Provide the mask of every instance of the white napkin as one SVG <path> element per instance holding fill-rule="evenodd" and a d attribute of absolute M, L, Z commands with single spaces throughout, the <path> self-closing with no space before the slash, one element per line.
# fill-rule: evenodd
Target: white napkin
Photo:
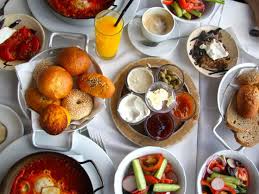
<path fill-rule="evenodd" d="M 25 92 L 30 86 L 32 82 L 33 78 L 32 76 L 35 66 L 41 62 L 39 61 L 33 61 L 35 62 L 30 62 L 19 65 L 18 64 L 15 68 L 18 79 L 21 84 L 22 91 L 23 97 L 25 93 Z M 75 129 L 84 128 L 89 121 L 89 120 L 95 116 L 104 109 L 105 109 L 105 103 L 103 99 L 98 98 L 94 98 L 94 106 L 92 111 L 90 115 L 89 116 L 77 121 L 73 121 L 72 120 L 71 125 L 64 131 L 69 133 L 71 132 Z M 32 137 L 38 137 L 39 142 L 43 138 L 39 138 L 44 135 L 45 136 L 49 134 L 42 133 L 45 131 L 40 127 L 39 118 L 39 114 L 33 110 L 31 109 L 30 108 L 31 114 L 31 119 L 33 132 L 40 132 L 36 135 Z M 41 141 L 41 146 L 46 148 L 46 146 L 50 147 L 51 145 L 54 146 L 52 143 L 45 142 L 45 146 Z M 60 144 L 64 145 L 67 143 L 64 143 L 65 138 L 62 138 L 62 141 L 56 141 L 58 142 L 58 146 L 61 147 Z M 92 67 L 89 71 L 94 71 Z M 55 137 L 51 136 L 52 140 Z M 59 135 L 59 139 L 61 139 L 60 137 Z M 36 140 L 34 139 L 34 141 L 38 141 Z M 68 135 L 63 135 L 66 136 Z"/>
<path fill-rule="evenodd" d="M 224 1 L 226 2 L 224 8 L 220 25 L 223 28 L 227 28 L 231 26 L 237 37 L 240 43 L 240 46 L 249 54 L 259 59 L 259 51 L 258 53 L 259 45 L 259 38 L 257 37 L 253 37 L 249 35 L 249 30 L 253 27 L 255 26 L 253 19 L 252 12 L 249 7 L 248 5 L 232 1 Z M 238 16 L 237 14 L 233 13 L 238 13 Z"/>

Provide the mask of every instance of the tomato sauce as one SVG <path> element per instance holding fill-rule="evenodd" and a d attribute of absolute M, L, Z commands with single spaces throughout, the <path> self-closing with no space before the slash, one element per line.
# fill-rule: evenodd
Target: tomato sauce
<path fill-rule="evenodd" d="M 54 182 L 54 186 L 59 188 L 61 191 L 61 193 L 68 194 L 84 194 L 88 193 L 89 189 L 91 189 L 90 183 L 90 179 L 87 178 L 85 171 L 78 167 L 79 164 L 75 161 L 69 159 L 58 155 L 57 156 L 50 154 L 52 155 L 46 155 L 40 159 L 36 159 L 28 163 L 20 170 L 13 183 L 12 188 L 10 194 L 16 194 L 23 193 L 22 190 L 26 190 L 25 194 L 33 194 L 38 193 L 34 190 L 35 186 L 35 182 L 41 177 L 49 177 Z"/>
<path fill-rule="evenodd" d="M 77 18 L 77 19 L 82 18 L 90 18 L 94 17 L 100 12 L 106 9 L 107 9 L 113 4 L 114 0 L 93 0 L 89 1 L 79 0 L 48 0 L 49 5 L 58 13 L 66 17 Z"/>
<path fill-rule="evenodd" d="M 182 93 L 177 94 L 176 99 L 176 105 L 173 110 L 172 112 L 174 117 L 181 120 L 186 120 L 193 116 L 193 115 L 195 112 L 195 110 L 196 106 L 195 101 L 191 95 L 189 93 L 185 92 L 180 92 Z"/>

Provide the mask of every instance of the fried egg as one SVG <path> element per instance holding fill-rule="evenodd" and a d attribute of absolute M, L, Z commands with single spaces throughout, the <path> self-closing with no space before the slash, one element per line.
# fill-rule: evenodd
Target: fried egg
<path fill-rule="evenodd" d="M 0 144 L 4 142 L 6 140 L 7 134 L 7 129 L 0 121 Z"/>
<path fill-rule="evenodd" d="M 54 182 L 51 177 L 45 176 L 39 176 L 41 177 L 37 178 L 34 184 L 34 190 L 38 193 L 42 193 L 42 191 L 44 188 L 53 187 L 54 187 Z"/>
<path fill-rule="evenodd" d="M 55 187 L 44 187 L 41 192 L 41 194 L 61 194 L 61 192 L 59 188 Z"/>

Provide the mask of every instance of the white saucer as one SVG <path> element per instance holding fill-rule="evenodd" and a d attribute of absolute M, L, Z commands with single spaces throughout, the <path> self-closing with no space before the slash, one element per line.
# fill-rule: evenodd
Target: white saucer
<path fill-rule="evenodd" d="M 5 141 L 1 144 L 0 145 L 0 152 L 8 145 L 18 138 L 24 135 L 24 129 L 23 124 L 20 118 L 16 112 L 9 107 L 4 105 L 0 104 L 0 122 L 4 124 L 4 125 L 7 129 L 7 136 Z M 1 156 L 0 158 L 1 158 L 0 160 L 2 160 Z"/>
<path fill-rule="evenodd" d="M 108 194 L 114 193 L 113 184 L 113 179 L 115 171 L 113 164 L 111 160 L 105 152 L 96 144 L 88 138 L 82 135 L 75 133 L 74 137 L 75 139 L 71 152 L 62 153 L 69 155 L 78 155 L 78 156 L 82 155 L 82 157 L 72 157 L 76 159 L 78 158 L 82 158 L 87 161 L 88 159 L 93 160 L 99 170 L 104 182 L 104 189 L 95 194 Z M 22 158 L 33 153 L 45 151 L 44 150 L 35 148 L 32 144 L 31 139 L 32 139 L 31 134 L 29 134 L 18 139 L 4 149 L 0 154 L 0 183 L 11 166 L 16 162 Z M 92 172 L 87 168 L 85 168 L 88 174 L 92 174 Z M 96 182 L 93 183 L 94 188 L 100 185 L 96 185 Z"/>
<path fill-rule="evenodd" d="M 139 41 L 143 40 L 147 40 L 143 35 L 141 29 L 141 17 L 143 14 L 147 9 L 143 9 L 138 11 L 135 18 L 129 23 L 128 28 L 128 32 L 129 38 L 134 47 L 142 53 L 149 56 L 166 56 L 172 53 L 177 46 L 179 42 L 179 38 L 178 40 L 168 40 L 161 43 L 158 46 L 154 47 L 149 47 L 144 45 Z M 175 22 L 175 28 L 169 39 L 175 37 L 179 37 L 180 35 L 180 30 L 178 26 L 177 22 Z"/>
<path fill-rule="evenodd" d="M 46 0 L 27 0 L 28 5 L 32 13 L 37 20 L 45 27 L 49 30 L 54 32 L 56 31 L 65 32 L 78 33 L 89 34 L 94 31 L 94 19 L 92 19 L 86 20 L 85 26 L 82 26 L 71 23 L 65 22 L 62 18 L 58 17 L 57 16 L 52 9 L 48 7 Z M 123 17 L 125 25 L 129 23 L 129 22 L 134 16 L 138 8 L 140 1 L 141 0 L 134 0 L 133 2 Z M 116 10 L 119 12 L 123 9 L 128 1 L 129 0 L 116 0 L 115 3 L 117 6 Z"/>

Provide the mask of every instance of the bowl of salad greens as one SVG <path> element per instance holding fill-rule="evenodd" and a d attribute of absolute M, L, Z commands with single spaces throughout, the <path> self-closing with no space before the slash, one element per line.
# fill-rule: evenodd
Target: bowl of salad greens
<path fill-rule="evenodd" d="M 174 15 L 175 19 L 181 22 L 189 23 L 200 22 L 205 19 L 209 18 L 216 10 L 216 4 L 224 4 L 226 0 L 161 0 L 162 5 Z"/>
<path fill-rule="evenodd" d="M 115 194 L 172 194 L 186 194 L 186 177 L 185 172 L 182 166 L 175 156 L 171 153 L 165 149 L 158 147 L 145 147 L 136 150 L 127 155 L 122 161 L 119 166 L 116 172 L 114 182 L 114 186 Z"/>
<path fill-rule="evenodd" d="M 221 151 L 214 154 L 207 159 L 201 168 L 197 180 L 197 190 L 198 194 L 251 194 L 259 193 L 259 176 L 258 171 L 255 165 L 246 156 L 239 152 L 228 150 L 224 150 L 226 151 Z"/>

